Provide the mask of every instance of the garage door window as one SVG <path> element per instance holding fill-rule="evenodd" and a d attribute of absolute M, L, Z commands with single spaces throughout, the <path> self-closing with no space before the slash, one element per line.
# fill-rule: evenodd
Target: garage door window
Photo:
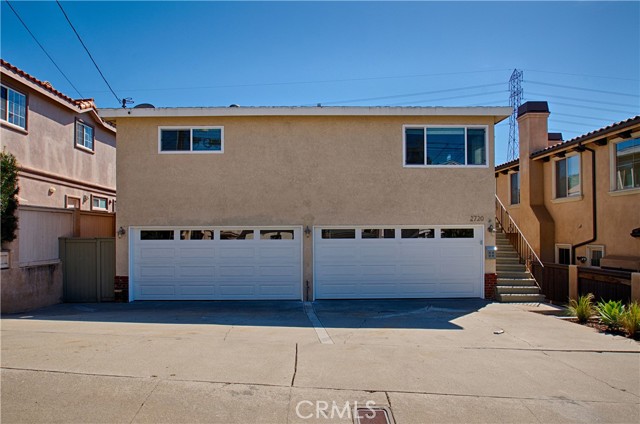
<path fill-rule="evenodd" d="M 355 239 L 355 229 L 322 229 L 322 239 Z"/>
<path fill-rule="evenodd" d="M 474 238 L 474 230 L 471 228 L 451 228 L 447 229 L 441 229 L 441 238 Z"/>
<path fill-rule="evenodd" d="M 226 229 L 220 231 L 220 240 L 254 240 L 254 230 L 240 229 Z"/>
<path fill-rule="evenodd" d="M 395 239 L 395 229 L 362 229 L 361 236 L 362 239 Z"/>
<path fill-rule="evenodd" d="M 403 239 L 418 238 L 434 238 L 434 233 L 435 235 L 434 229 L 401 229 L 401 236 Z"/>
<path fill-rule="evenodd" d="M 174 240 L 174 230 L 142 230 L 140 233 L 140 240 Z"/>
<path fill-rule="evenodd" d="M 214 230 L 202 229 L 204 230 L 180 230 L 180 240 L 214 240 Z"/>
<path fill-rule="evenodd" d="M 294 240 L 294 230 L 270 229 L 268 230 L 260 230 L 260 239 L 265 240 Z"/>

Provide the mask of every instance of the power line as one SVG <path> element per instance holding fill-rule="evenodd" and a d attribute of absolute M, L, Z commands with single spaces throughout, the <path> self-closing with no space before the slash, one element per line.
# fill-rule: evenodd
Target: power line
<path fill-rule="evenodd" d="M 640 104 L 632 105 L 627 104 L 610 102 L 598 100 L 590 99 L 583 99 L 572 97 L 562 96 L 553 94 L 553 95 L 546 94 L 534 93 L 529 92 L 530 95 L 540 96 L 548 98 L 557 98 L 561 99 L 578 101 L 582 102 L 593 103 L 605 104 L 609 105 L 627 107 L 636 107 L 640 106 Z"/>
<path fill-rule="evenodd" d="M 593 117 L 581 115 L 577 115 L 560 113 L 555 112 L 554 115 L 561 116 L 576 118 L 584 119 L 588 119 L 600 121 L 604 120 L 611 121 L 615 121 L 615 119 L 613 119 L 606 117 Z"/>
<path fill-rule="evenodd" d="M 66 19 L 75 34 L 87 53 L 102 78 L 116 99 L 117 99 L 118 103 L 122 103 L 126 99 L 120 99 L 116 94 L 108 82 L 86 46 L 67 15 L 62 6 L 58 0 L 55 0 Z M 124 108 L 124 102 L 123 106 Z"/>
<path fill-rule="evenodd" d="M 481 85 L 447 89 L 424 92 L 420 92 L 376 97 L 365 98 L 346 100 L 321 102 L 321 104 L 326 105 L 330 104 L 351 103 L 364 101 L 379 100 L 397 98 L 417 96 L 421 95 L 436 94 L 446 92 L 465 90 L 489 87 L 502 85 L 504 83 L 495 83 L 493 84 L 487 84 Z"/>
<path fill-rule="evenodd" d="M 612 95 L 616 95 L 636 98 L 640 97 L 640 95 L 624 93 L 602 90 L 588 88 L 580 87 L 569 86 L 558 84 L 548 83 L 529 80 L 525 81 L 525 82 L 533 84 L 562 88 L 578 90 L 594 92 L 607 94 Z"/>
<path fill-rule="evenodd" d="M 475 97 L 479 96 L 499 94 L 504 93 L 503 89 L 502 91 L 496 91 L 480 93 L 473 94 L 469 94 L 439 98 L 431 99 L 423 99 L 407 102 L 392 103 L 388 106 L 399 106 L 411 104 L 417 104 L 426 102 L 430 102 L 450 100 L 461 98 Z M 504 99 L 499 101 L 505 101 Z"/>
<path fill-rule="evenodd" d="M 558 105 L 572 107 L 582 109 L 598 110 L 603 111 L 617 113 L 622 113 L 631 115 L 636 113 L 634 112 L 615 109 L 601 108 L 590 106 L 579 105 L 575 104 L 559 102 L 553 101 L 552 105 Z"/>
<path fill-rule="evenodd" d="M 555 118 L 550 117 L 549 120 L 555 123 L 562 123 L 566 124 L 575 125 L 582 127 L 590 127 L 594 125 L 590 123 L 580 123 L 572 121 L 568 121 L 553 119 Z M 607 120 L 602 120 L 605 121 Z"/>
<path fill-rule="evenodd" d="M 525 70 L 529 72 L 533 72 L 563 75 L 572 76 L 578 76 L 594 78 L 612 79 L 637 82 L 640 81 L 639 79 L 625 78 L 620 77 L 604 76 L 596 75 L 582 74 L 562 72 L 547 71 L 541 70 L 537 70 L 527 69 Z"/>
<path fill-rule="evenodd" d="M 42 45 L 31 31 L 23 20 L 8 0 L 4 0 L 26 30 L 31 36 L 36 43 L 42 50 L 49 59 L 54 65 L 56 68 L 70 85 L 78 94 L 81 98 L 85 98 L 84 97 L 69 79 L 66 75 L 60 68 L 51 56 Z"/>

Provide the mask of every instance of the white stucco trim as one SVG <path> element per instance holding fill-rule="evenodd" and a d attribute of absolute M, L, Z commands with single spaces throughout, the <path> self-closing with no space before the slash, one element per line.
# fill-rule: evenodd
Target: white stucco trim
<path fill-rule="evenodd" d="M 511 116 L 512 108 L 499 106 L 475 107 L 378 107 L 356 106 L 301 107 L 277 106 L 270 107 L 262 106 L 254 107 L 193 107 L 122 109 L 124 108 L 111 108 L 99 109 L 99 115 L 104 119 L 156 117 L 212 117 L 235 116 L 493 116 L 495 124 Z"/>

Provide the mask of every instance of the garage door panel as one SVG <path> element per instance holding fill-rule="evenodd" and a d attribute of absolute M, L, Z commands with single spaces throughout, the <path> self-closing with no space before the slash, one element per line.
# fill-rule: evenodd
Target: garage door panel
<path fill-rule="evenodd" d="M 480 297 L 483 280 L 482 270 L 483 252 L 481 241 L 482 231 L 474 229 L 475 238 L 456 238 L 446 239 L 440 238 L 441 234 L 451 235 L 457 232 L 441 231 L 442 226 L 415 226 L 433 229 L 433 238 L 357 239 L 328 240 L 320 238 L 314 240 L 314 262 L 316 297 L 325 299 L 344 298 L 463 297 Z M 401 228 L 396 228 L 395 234 L 404 235 Z M 316 234 L 320 234 L 322 229 L 317 229 Z"/>
<path fill-rule="evenodd" d="M 159 300 L 182 299 L 186 300 L 247 299 L 300 299 L 302 291 L 302 272 L 300 228 L 278 227 L 287 236 L 293 233 L 293 239 L 257 239 L 221 240 L 218 235 L 229 228 L 208 228 L 216 233 L 212 240 L 140 240 L 142 229 L 133 229 L 132 263 L 133 275 L 130 282 L 135 300 Z M 189 230 L 177 227 L 172 230 L 163 227 L 162 231 Z M 262 229 L 255 228 L 251 235 L 261 234 Z M 149 231 L 157 232 L 155 228 Z"/>
<path fill-rule="evenodd" d="M 165 296 L 170 296 L 175 295 L 175 287 L 172 285 L 164 285 L 151 284 L 140 287 L 140 294 L 144 296 L 152 296 L 156 295 Z"/>
<path fill-rule="evenodd" d="M 139 278 L 160 279 L 174 279 L 176 275 L 175 274 L 175 267 L 172 265 L 169 266 L 165 265 L 164 266 L 158 265 L 148 265 L 144 266 L 140 266 L 138 273 Z"/>
<path fill-rule="evenodd" d="M 178 273 L 177 278 L 204 278 L 210 281 L 214 277 L 215 273 L 215 266 L 193 266 L 177 266 Z"/>

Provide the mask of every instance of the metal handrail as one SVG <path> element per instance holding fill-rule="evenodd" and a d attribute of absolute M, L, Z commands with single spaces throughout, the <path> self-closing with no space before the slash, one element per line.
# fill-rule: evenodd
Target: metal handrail
<path fill-rule="evenodd" d="M 526 245 L 526 249 L 521 248 L 520 243 L 516 243 L 514 246 L 521 260 L 525 260 L 525 265 L 530 268 L 529 260 L 530 262 L 532 256 L 534 257 L 540 266 L 544 267 L 544 265 L 524 236 L 522 232 L 509 213 L 504 205 L 500 200 L 497 195 L 495 195 L 496 201 L 496 206 L 500 205 L 500 214 L 496 213 L 496 221 L 504 230 L 510 234 L 517 234 L 518 239 Z M 509 220 L 509 225 L 508 230 L 515 228 L 516 231 L 506 231 L 507 229 L 503 223 L 503 217 L 505 214 Z M 527 258 L 524 257 L 523 250 L 526 250 L 526 254 Z M 514 243 L 510 240 L 513 245 Z"/>

